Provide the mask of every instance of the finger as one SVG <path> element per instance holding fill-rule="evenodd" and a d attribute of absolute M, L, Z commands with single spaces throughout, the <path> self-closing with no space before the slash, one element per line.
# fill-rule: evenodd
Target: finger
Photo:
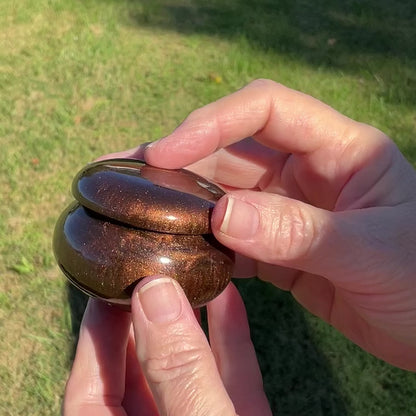
<path fill-rule="evenodd" d="M 250 332 L 244 305 L 235 286 L 231 283 L 219 296 L 207 305 L 210 340 L 210 344 L 217 361 L 218 368 L 225 386 L 234 404 L 237 414 L 241 416 L 260 415 L 271 415 L 271 411 L 264 391 L 262 378 L 253 344 L 250 338 Z"/>
<path fill-rule="evenodd" d="M 243 255 L 239 253 L 235 253 L 235 263 L 233 271 L 233 277 L 238 278 L 245 278 L 254 277 L 258 276 L 257 269 L 257 262 L 253 259 Z"/>
<path fill-rule="evenodd" d="M 238 253 L 262 262 L 296 269 L 323 276 L 338 284 L 342 284 L 345 289 L 370 291 L 376 281 L 378 285 L 388 283 L 380 281 L 381 276 L 385 276 L 385 280 L 389 280 L 389 276 L 396 274 L 395 268 L 399 269 L 402 256 L 396 247 L 403 247 L 403 235 L 397 231 L 404 228 L 399 222 L 409 214 L 405 208 L 394 207 L 398 214 L 394 216 L 389 214 L 389 208 L 379 208 L 333 213 L 299 201 L 273 194 L 249 191 L 235 191 L 225 196 L 217 203 L 212 215 L 212 230 L 219 241 Z M 362 276 L 374 276 L 374 279 L 362 279 Z M 354 276 L 361 277 L 358 281 Z"/>
<path fill-rule="evenodd" d="M 137 147 L 126 150 L 123 151 L 110 153 L 99 157 L 95 161 L 107 160 L 110 159 L 117 158 L 136 159 L 143 160 L 145 148 L 149 145 L 149 142 L 141 144 Z"/>
<path fill-rule="evenodd" d="M 134 337 L 133 327 L 131 325 L 126 354 L 126 367 L 125 390 L 124 397 L 122 405 L 128 416 L 157 416 L 159 415 L 150 390 L 137 358 Z"/>
<path fill-rule="evenodd" d="M 186 168 L 222 185 L 245 189 L 263 189 L 270 183 L 275 172 L 280 172 L 289 155 L 276 151 L 261 145 L 252 138 L 247 138 L 240 141 L 218 151 L 201 160 L 186 167 Z M 278 191 L 274 188 L 273 192 Z"/>
<path fill-rule="evenodd" d="M 268 147 L 284 152 L 303 155 L 316 153 L 331 155 L 331 161 L 340 156 L 358 135 L 359 130 L 365 129 L 373 133 L 364 135 L 374 137 L 376 130 L 352 121 L 316 99 L 268 80 L 257 80 L 237 92 L 193 112 L 185 120 L 173 133 L 150 145 L 145 151 L 145 158 L 150 164 L 167 168 L 174 168 L 186 166 L 246 137 L 253 136 L 260 142 Z M 365 148 L 361 143 L 357 143 L 357 150 Z"/>
<path fill-rule="evenodd" d="M 312 261 L 323 239 L 319 237 L 324 235 L 326 229 L 324 225 L 330 221 L 330 213 L 301 202 L 273 194 L 243 190 L 230 193 L 223 197 L 215 206 L 212 217 L 212 229 L 217 239 L 228 247 L 245 256 L 262 262 L 281 266 L 299 268 L 295 266 L 312 267 L 306 262 Z"/>
<path fill-rule="evenodd" d="M 203 158 L 248 136 L 252 136 L 260 143 L 269 148 L 290 154 L 285 164 L 272 171 L 275 176 L 271 178 L 274 187 L 290 190 L 289 196 L 329 209 L 335 208 L 337 198 L 352 177 L 355 181 L 353 186 L 346 190 L 347 202 L 351 202 L 361 190 L 364 192 L 389 170 L 392 163 L 392 156 L 398 153 L 392 141 L 375 128 L 351 120 L 314 98 L 267 80 L 258 80 L 239 91 L 195 111 L 170 135 L 150 145 L 145 151 L 144 155 L 147 162 L 156 166 L 171 168 L 186 166 Z M 354 175 L 362 169 L 361 175 Z M 368 163 L 375 160 L 379 163 Z M 362 168 L 369 165 L 369 169 Z"/>
<path fill-rule="evenodd" d="M 130 324 L 130 314 L 96 300 L 90 300 L 83 318 L 76 355 L 70 377 L 67 384 L 64 402 L 64 414 L 71 415 L 125 416 L 125 413 L 121 406 L 124 395 L 126 348 Z"/>
<path fill-rule="evenodd" d="M 215 361 L 205 336 L 195 317 L 194 313 L 181 288 L 175 281 L 169 278 L 159 276 L 152 279 L 147 279 L 135 289 L 132 300 L 132 313 L 138 357 L 152 392 L 161 415 L 228 415 L 235 415 L 234 407 L 225 389 L 218 372 Z"/>

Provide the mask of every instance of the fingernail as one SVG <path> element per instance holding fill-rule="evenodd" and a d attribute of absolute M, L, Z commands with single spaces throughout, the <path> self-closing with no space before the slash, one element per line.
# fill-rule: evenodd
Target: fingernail
<path fill-rule="evenodd" d="M 225 211 L 220 227 L 220 231 L 229 236 L 238 239 L 248 240 L 256 234 L 259 224 L 259 214 L 257 209 L 254 205 L 233 197 L 228 197 L 227 200 Z"/>
<path fill-rule="evenodd" d="M 172 280 L 168 278 L 158 278 L 147 283 L 139 290 L 138 295 L 142 308 L 148 320 L 155 323 L 167 323 L 176 319 L 180 315 L 182 307 L 179 294 Z"/>

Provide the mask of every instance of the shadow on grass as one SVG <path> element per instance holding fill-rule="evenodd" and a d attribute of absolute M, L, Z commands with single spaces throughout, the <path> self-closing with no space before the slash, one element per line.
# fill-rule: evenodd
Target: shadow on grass
<path fill-rule="evenodd" d="M 67 297 L 70 308 L 71 316 L 71 322 L 72 336 L 74 341 L 71 347 L 71 362 L 75 356 L 76 347 L 78 342 L 79 331 L 82 319 L 88 300 L 88 296 L 83 293 L 74 286 L 68 282 L 67 285 Z"/>
<path fill-rule="evenodd" d="M 315 345 L 314 341 L 309 328 L 304 319 L 304 312 L 289 293 L 278 290 L 273 286 L 255 279 L 235 279 L 234 282 L 238 288 L 245 302 L 250 323 L 251 334 L 256 350 L 262 372 L 265 390 L 274 414 L 304 416 L 331 415 L 343 415 L 348 414 L 346 404 L 339 391 L 326 359 Z"/>
<path fill-rule="evenodd" d="M 409 161 L 409 162 L 413 163 L 413 165 L 416 169 L 416 141 L 414 140 L 415 134 L 415 128 L 412 128 L 412 126 L 409 126 L 408 130 L 401 127 L 401 131 L 405 133 L 405 137 L 407 137 L 411 139 L 405 141 L 401 140 L 398 144 L 400 149 Z M 416 125 L 416 115 L 414 118 L 415 122 L 415 127 Z"/>
<path fill-rule="evenodd" d="M 412 0 L 397 1 L 393 0 L 355 0 L 337 1 L 319 0 L 315 1 L 299 0 L 228 0 L 195 0 L 183 1 L 161 0 L 132 0 L 129 5 L 132 20 L 141 26 L 159 27 L 187 34 L 197 33 L 211 35 L 227 39 L 245 38 L 255 48 L 287 55 L 294 59 L 314 66 L 331 68 L 349 72 L 357 71 L 376 79 L 383 85 L 380 94 L 386 101 L 411 105 L 416 105 L 416 96 L 414 92 L 416 88 L 416 3 Z M 388 87 L 395 83 L 401 85 L 401 89 Z"/>
<path fill-rule="evenodd" d="M 237 279 L 235 282 L 246 304 L 250 322 L 252 337 L 258 356 L 264 380 L 265 389 L 274 414 L 303 416 L 330 415 L 340 415 L 347 414 L 346 405 L 336 387 L 326 360 L 315 346 L 304 319 L 304 315 L 300 308 L 288 293 L 280 291 L 256 279 Z M 74 339 L 73 350 L 73 357 L 75 352 L 81 320 L 87 301 L 87 296 L 68 283 L 68 298 L 71 310 L 72 326 Z M 270 316 L 273 311 L 273 317 L 271 321 Z M 272 320 L 273 328 L 270 327 Z"/>

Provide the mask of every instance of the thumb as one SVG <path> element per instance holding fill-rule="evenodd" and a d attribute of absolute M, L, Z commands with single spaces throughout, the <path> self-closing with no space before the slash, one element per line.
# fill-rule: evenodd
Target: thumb
<path fill-rule="evenodd" d="M 228 193 L 215 205 L 212 217 L 212 229 L 217 239 L 232 250 L 261 262 L 297 269 L 326 277 L 336 283 L 348 283 L 352 271 L 357 272 L 357 267 L 367 268 L 372 253 L 368 252 L 371 247 L 366 235 L 372 215 L 363 214 L 360 210 L 354 211 L 334 212 L 321 209 L 300 201 L 271 193 L 242 190 Z"/>
<path fill-rule="evenodd" d="M 217 415 L 235 415 L 235 410 L 222 382 L 218 372 L 215 360 L 205 336 L 184 293 L 177 282 L 170 278 L 161 276 L 146 278 L 136 288 L 132 298 L 132 317 L 136 342 L 137 355 L 159 411 L 161 415 L 170 415 L 174 416 L 191 415 L 195 416 L 208 414 Z"/>

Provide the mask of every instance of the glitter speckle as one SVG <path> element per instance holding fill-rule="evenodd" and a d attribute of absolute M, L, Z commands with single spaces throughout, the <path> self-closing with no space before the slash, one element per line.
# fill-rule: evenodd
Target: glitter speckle
<path fill-rule="evenodd" d="M 73 186 L 73 193 L 80 203 L 73 203 L 61 216 L 55 228 L 54 249 L 58 263 L 70 281 L 88 294 L 128 308 L 130 295 L 137 281 L 146 276 L 157 274 L 169 275 L 180 283 L 194 307 L 202 305 L 217 296 L 229 283 L 233 267 L 233 253 L 216 240 L 209 230 L 210 215 L 215 201 L 223 195 L 223 191 L 215 185 L 192 173 L 184 170 L 169 171 L 148 166 L 142 162 L 129 160 L 113 160 L 90 164 L 76 176 Z"/>

